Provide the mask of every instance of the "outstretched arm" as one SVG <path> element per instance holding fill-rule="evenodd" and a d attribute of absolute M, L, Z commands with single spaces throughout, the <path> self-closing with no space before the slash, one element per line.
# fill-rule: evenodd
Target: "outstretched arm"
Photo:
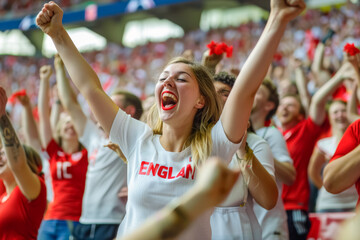
<path fill-rule="evenodd" d="M 306 112 L 306 116 L 308 116 L 309 112 L 309 108 L 311 100 L 311 98 L 309 92 L 307 88 L 307 80 L 304 71 L 301 66 L 301 63 L 299 66 L 295 68 L 295 77 L 296 85 L 298 89 L 301 101 L 301 103 L 304 107 Z"/>
<path fill-rule="evenodd" d="M 184 230 L 198 217 L 207 210 L 222 202 L 230 192 L 240 173 L 239 169 L 236 171 L 228 169 L 219 159 L 215 158 L 213 159 L 209 159 L 200 171 L 200 174 L 196 181 L 194 186 L 184 195 L 179 199 L 173 202 L 158 212 L 155 216 L 148 220 L 138 229 L 132 233 L 122 238 L 122 240 L 141 240 L 164 239 L 174 238 Z"/>
<path fill-rule="evenodd" d="M 41 143 L 43 148 L 46 148 L 48 144 L 51 140 L 53 138 L 51 126 L 50 121 L 49 95 L 49 80 L 52 73 L 52 69 L 50 65 L 45 65 L 47 66 L 42 66 L 40 69 L 40 84 L 38 100 L 39 122 L 39 127 Z"/>
<path fill-rule="evenodd" d="M 57 84 L 59 97 L 63 106 L 68 113 L 71 117 L 74 124 L 75 129 L 78 135 L 78 136 L 82 136 L 84 132 L 85 124 L 87 118 L 83 112 L 82 109 L 77 100 L 74 92 L 70 85 L 69 79 L 66 76 L 65 68 L 63 63 L 59 55 L 55 55 L 55 59 L 54 64 L 55 67 Z"/>
<path fill-rule="evenodd" d="M 338 71 L 337 71 L 335 75 L 318 90 L 313 97 L 310 106 L 309 115 L 314 122 L 318 125 L 322 125 L 325 119 L 326 115 L 325 109 L 325 105 L 330 95 L 335 92 L 336 88 L 342 83 L 343 79 L 348 78 L 353 78 L 359 75 L 359 72 L 356 66 L 357 62 L 352 62 L 347 59 Z"/>
<path fill-rule="evenodd" d="M 301 0 L 288 1 L 284 0 L 271 0 L 271 10 L 269 18 L 265 28 L 258 42 L 247 60 L 240 73 L 228 98 L 221 116 L 221 120 L 226 134 L 230 141 L 239 143 L 246 129 L 255 94 L 266 74 L 269 66 L 273 59 L 275 52 L 285 30 L 287 23 L 301 13 L 305 8 L 305 3 Z M 242 106 L 242 111 L 234 111 L 238 106 Z"/>
<path fill-rule="evenodd" d="M 324 175 L 324 188 L 331 193 L 336 194 L 341 192 L 347 189 L 353 185 L 360 177 L 360 145 L 355 148 L 347 154 L 332 161 L 325 167 L 323 177 Z M 342 143 L 340 141 L 339 145 Z"/>
<path fill-rule="evenodd" d="M 44 6 L 37 16 L 36 19 L 36 23 L 44 33 L 48 34 L 52 39 L 59 54 L 60 55 L 71 78 L 74 83 L 88 102 L 94 114 L 107 134 L 109 134 L 114 119 L 119 109 L 118 107 L 103 90 L 97 75 L 91 67 L 81 55 L 75 46 L 62 24 L 63 11 L 57 4 L 51 1 L 51 2 L 44 4 Z"/>
<path fill-rule="evenodd" d="M 56 126 L 60 118 L 60 114 L 62 113 L 63 109 L 61 102 L 58 96 L 58 90 L 56 85 L 52 87 L 51 93 L 52 91 L 53 104 L 51 108 L 50 117 L 50 124 L 54 135 L 55 135 L 54 132 L 56 128 Z"/>
<path fill-rule="evenodd" d="M 37 151 L 41 151 L 41 143 L 39 134 L 38 130 L 32 111 L 32 109 L 29 97 L 26 95 L 24 96 L 19 96 L 18 98 L 20 102 L 23 107 L 22 118 L 22 125 L 24 129 L 24 131 L 25 143 L 33 148 Z"/>
<path fill-rule="evenodd" d="M 33 173 L 27 163 L 25 152 L 21 144 L 11 123 L 6 114 L 5 107 L 7 102 L 7 98 L 5 90 L 0 86 L 0 136 L 2 144 L 2 148 L 4 149 L 9 166 L 13 173 L 16 181 L 21 191 L 27 199 L 32 200 L 37 198 L 40 193 L 41 188 L 40 181 L 37 175 Z"/>
<path fill-rule="evenodd" d="M 311 69 L 314 74 L 319 86 L 321 86 L 323 82 L 324 84 L 329 78 L 330 80 L 331 76 L 329 72 L 324 68 L 324 62 L 325 44 L 321 42 L 317 45 L 315 52 L 313 62 L 311 66 Z"/>

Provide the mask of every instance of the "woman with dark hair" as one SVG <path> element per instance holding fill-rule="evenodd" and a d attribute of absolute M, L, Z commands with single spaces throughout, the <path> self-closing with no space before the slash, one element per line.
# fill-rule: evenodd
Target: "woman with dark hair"
<path fill-rule="evenodd" d="M 0 239 L 36 239 L 38 234 L 38 230 L 46 208 L 46 189 L 44 181 L 41 175 L 41 160 L 37 152 L 30 147 L 21 144 L 11 123 L 6 114 L 5 107 L 7 102 L 6 91 L 0 86 L 0 137 L 2 142 L 0 152 L 0 178 L 3 182 L 5 186 L 6 192 L 0 195 Z"/>

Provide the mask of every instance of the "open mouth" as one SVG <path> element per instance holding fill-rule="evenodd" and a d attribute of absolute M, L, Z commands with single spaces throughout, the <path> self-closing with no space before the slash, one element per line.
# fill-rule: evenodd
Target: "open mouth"
<path fill-rule="evenodd" d="M 177 97 L 172 93 L 168 91 L 164 91 L 162 94 L 161 102 L 161 106 L 163 110 L 169 110 L 173 109 L 176 105 L 178 101 Z"/>

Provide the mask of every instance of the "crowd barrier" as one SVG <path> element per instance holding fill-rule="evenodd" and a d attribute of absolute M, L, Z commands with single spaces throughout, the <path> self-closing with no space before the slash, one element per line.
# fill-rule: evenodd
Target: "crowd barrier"
<path fill-rule="evenodd" d="M 311 228 L 307 238 L 309 240 L 333 240 L 335 237 L 340 226 L 343 221 L 356 215 L 355 214 L 354 212 L 342 212 L 340 213 L 310 213 L 309 215 L 311 222 Z"/>

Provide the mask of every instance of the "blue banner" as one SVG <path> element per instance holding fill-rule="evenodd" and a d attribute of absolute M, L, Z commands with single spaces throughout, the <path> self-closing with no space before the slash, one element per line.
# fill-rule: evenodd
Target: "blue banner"
<path fill-rule="evenodd" d="M 148 10 L 154 8 L 167 5 L 191 2 L 197 2 L 201 0 L 131 0 L 127 1 L 121 1 L 113 3 L 97 5 L 92 3 L 83 9 L 79 10 L 70 10 L 64 12 L 63 20 L 63 24 L 75 23 L 85 21 L 94 21 L 101 18 L 110 17 L 123 14 L 144 10 Z M 4 31 L 14 29 L 20 29 L 24 31 L 36 28 L 35 19 L 37 15 L 29 15 L 22 18 L 13 19 L 9 20 L 0 20 L 0 31 Z"/>

